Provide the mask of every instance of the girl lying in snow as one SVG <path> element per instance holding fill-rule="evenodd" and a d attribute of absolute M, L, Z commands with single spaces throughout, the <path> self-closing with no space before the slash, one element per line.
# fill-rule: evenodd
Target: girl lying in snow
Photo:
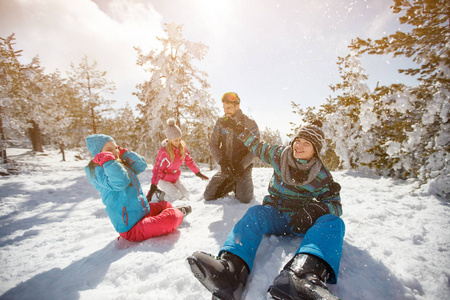
<path fill-rule="evenodd" d="M 100 193 L 108 215 L 116 231 L 125 239 L 131 241 L 141 241 L 153 237 L 173 232 L 179 226 L 183 219 L 191 210 L 190 206 L 175 208 L 169 203 L 165 201 L 154 203 L 149 203 L 143 194 L 139 180 L 137 176 L 146 169 L 147 165 L 143 157 L 132 151 L 117 146 L 113 138 L 103 134 L 96 134 L 86 137 L 87 148 L 94 157 L 84 169 L 90 182 Z"/>

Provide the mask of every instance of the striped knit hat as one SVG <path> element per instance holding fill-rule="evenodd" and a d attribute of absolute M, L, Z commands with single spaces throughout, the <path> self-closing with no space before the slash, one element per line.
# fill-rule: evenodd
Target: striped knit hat
<path fill-rule="evenodd" d="M 307 124 L 301 127 L 292 141 L 291 145 L 292 145 L 296 138 L 302 138 L 307 140 L 311 142 L 313 145 L 316 151 L 316 152 L 318 156 L 323 146 L 324 140 L 324 134 L 321 128 L 322 128 L 322 122 L 318 120 L 317 120 L 309 124 Z"/>

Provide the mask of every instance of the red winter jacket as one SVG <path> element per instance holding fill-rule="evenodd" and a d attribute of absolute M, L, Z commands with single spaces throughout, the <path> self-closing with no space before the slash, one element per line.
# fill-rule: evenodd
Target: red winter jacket
<path fill-rule="evenodd" d="M 175 157 L 173 162 L 171 162 L 165 146 L 163 146 L 158 152 L 153 170 L 153 175 L 151 183 L 157 185 L 160 179 L 174 183 L 179 179 L 181 173 L 180 168 L 183 163 L 181 156 L 179 152 L 179 149 L 174 147 L 174 153 Z M 187 148 L 185 148 L 185 154 L 184 161 L 185 165 L 189 167 L 192 171 L 192 172 L 196 173 L 200 171 L 199 167 L 196 165 Z"/>

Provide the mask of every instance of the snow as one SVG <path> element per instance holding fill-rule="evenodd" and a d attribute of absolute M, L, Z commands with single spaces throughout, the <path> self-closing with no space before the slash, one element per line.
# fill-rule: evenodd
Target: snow
<path fill-rule="evenodd" d="M 89 160 L 75 160 L 77 152 L 69 151 L 64 163 L 56 150 L 47 149 L 43 154 L 32 154 L 28 149 L 10 148 L 7 155 L 21 166 L 20 174 L 0 177 L 0 299 L 210 299 L 210 295 L 188 270 L 185 258 L 197 250 L 217 254 L 232 227 L 251 205 L 260 204 L 267 193 L 267 185 L 272 172 L 271 168 L 254 168 L 255 197 L 249 205 L 240 203 L 231 196 L 207 204 L 202 198 L 206 184 L 188 170 L 183 170 L 182 180 L 190 190 L 193 211 L 174 233 L 139 243 L 133 243 L 120 239 L 107 218 L 99 194 L 88 182 L 83 169 Z M 337 285 L 329 285 L 330 290 L 343 299 L 450 299 L 450 208 L 448 202 L 426 193 L 418 187 L 417 181 L 404 181 L 366 175 L 348 171 L 339 171 L 332 174 L 341 185 L 346 232 L 339 276 Z M 301 238 L 272 236 L 263 238 L 243 299 L 266 299 L 265 292 L 286 262 L 290 259 L 300 243 Z M 149 187 L 151 176 L 151 166 L 139 177 L 145 190 Z M 202 171 L 208 176 L 215 174 L 202 165 Z"/>

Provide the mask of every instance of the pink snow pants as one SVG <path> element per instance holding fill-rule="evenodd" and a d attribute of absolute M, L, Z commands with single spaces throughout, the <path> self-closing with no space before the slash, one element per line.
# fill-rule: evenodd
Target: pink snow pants
<path fill-rule="evenodd" d="M 172 207 L 171 203 L 164 201 L 153 203 L 149 203 L 150 207 L 150 213 L 141 219 L 127 232 L 120 233 L 120 236 L 129 241 L 134 241 L 139 242 L 154 237 L 170 233 L 174 231 L 181 223 L 183 219 L 183 215 L 181 211 Z"/>

